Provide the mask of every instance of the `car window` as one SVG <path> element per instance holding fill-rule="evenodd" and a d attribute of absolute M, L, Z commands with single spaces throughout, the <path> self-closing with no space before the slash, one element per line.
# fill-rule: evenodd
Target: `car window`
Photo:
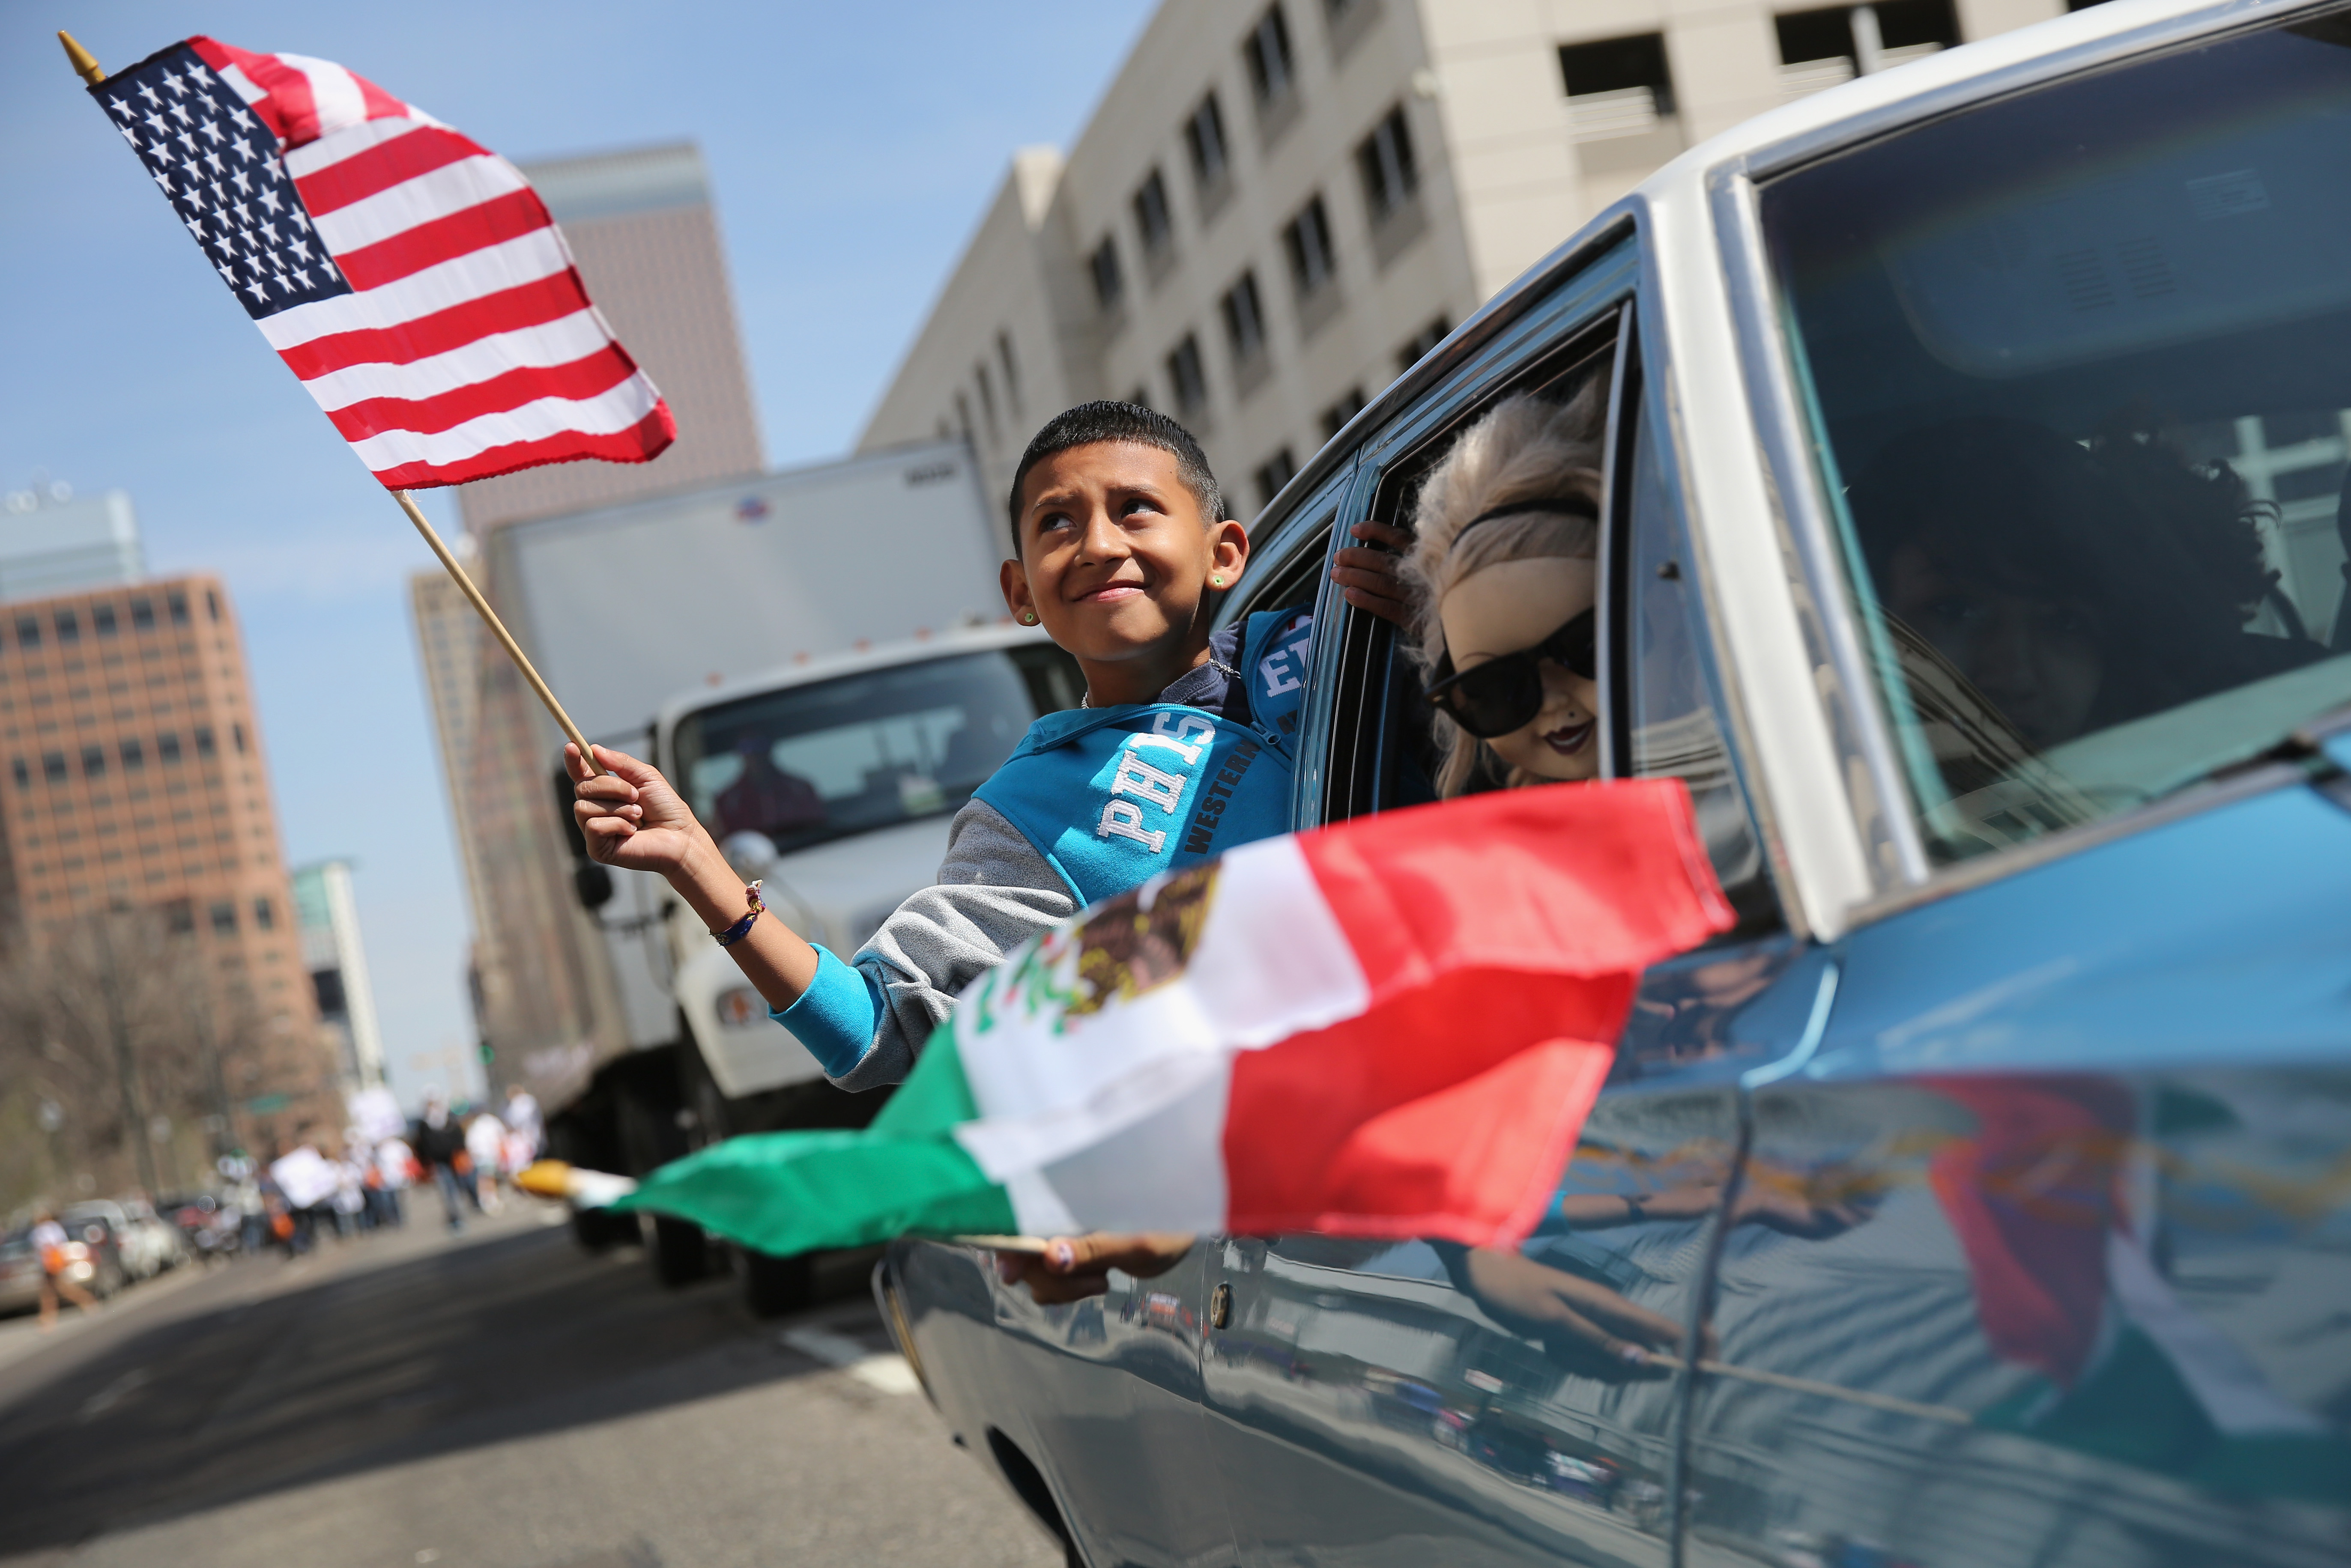
<path fill-rule="evenodd" d="M 1761 203 L 1796 367 L 1843 527 L 1848 566 L 1930 855 L 1944 863 L 1999 849 L 2158 799 L 2264 751 L 2351 697 L 2351 616 L 2344 613 L 2351 364 L 2351 30 L 2340 12 L 2302 26 L 2261 29 L 2088 74 L 1929 123 L 1767 182 Z"/>

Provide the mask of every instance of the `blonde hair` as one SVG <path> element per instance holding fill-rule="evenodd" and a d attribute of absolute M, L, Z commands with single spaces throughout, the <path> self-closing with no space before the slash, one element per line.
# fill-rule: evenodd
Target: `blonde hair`
<path fill-rule="evenodd" d="M 1593 558 L 1597 551 L 1605 379 L 1596 377 L 1563 405 L 1520 393 L 1504 399 L 1460 434 L 1421 487 L 1411 524 L 1416 537 L 1401 572 L 1412 593 L 1411 650 L 1425 677 L 1437 669 L 1447 652 L 1438 607 L 1450 588 L 1481 569 L 1510 561 L 1545 557 Z M 1440 711 L 1435 716 L 1436 735 L 1444 754 L 1435 783 L 1440 796 L 1454 797 L 1470 786 L 1482 766 L 1491 777 L 1497 762 L 1489 749 Z M 1497 507 L 1554 497 L 1583 502 L 1591 513 L 1531 512 L 1492 520 L 1463 535 L 1468 523 Z M 1513 768 L 1501 774 L 1506 788 L 1533 781 Z"/>

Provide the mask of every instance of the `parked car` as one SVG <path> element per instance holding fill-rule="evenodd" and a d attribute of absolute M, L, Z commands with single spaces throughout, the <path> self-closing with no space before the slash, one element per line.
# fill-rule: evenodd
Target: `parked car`
<path fill-rule="evenodd" d="M 2120 0 L 1791 103 L 1677 159 L 1497 298 L 1349 423 L 1262 515 L 1238 614 L 1318 592 L 1329 554 L 1358 518 L 1405 519 L 1416 483 L 1462 427 L 1505 393 L 1608 387 L 1599 636 L 1604 773 L 1686 778 L 1737 928 L 1646 976 L 1616 1064 L 1545 1220 L 1518 1252 L 1305 1235 L 1203 1237 L 1173 1271 L 1071 1305 L 1040 1306 L 973 1247 L 902 1240 L 875 1276 L 886 1314 L 951 1429 L 1085 1563 L 2339 1563 L 2351 1530 L 2351 642 L 2342 567 L 2351 530 L 2351 12 L 2337 5 Z M 1412 802 L 1430 772 L 1419 677 L 1388 629 L 1322 587 L 1293 820 L 1301 828 Z M 1632 1303 L 1688 1328 L 1644 1360 L 1543 1305 Z"/>
<path fill-rule="evenodd" d="M 42 1262 L 26 1227 L 0 1237 L 0 1314 L 34 1310 L 39 1303 L 43 1275 Z"/>
<path fill-rule="evenodd" d="M 124 1272 L 131 1281 L 148 1280 L 187 1259 L 186 1245 L 175 1229 L 158 1216 L 152 1205 L 142 1199 L 132 1197 L 119 1200 L 95 1199 L 72 1205 L 61 1212 L 60 1219 L 70 1230 L 91 1220 L 104 1224 L 114 1240 Z"/>
<path fill-rule="evenodd" d="M 133 1276 L 124 1259 L 120 1233 L 102 1213 L 89 1211 L 89 1205 L 77 1205 L 58 1215 L 68 1238 L 63 1248 L 66 1259 L 65 1278 L 82 1286 L 102 1300 L 112 1296 L 132 1282 Z M 34 1283 L 37 1294 L 38 1279 Z"/>

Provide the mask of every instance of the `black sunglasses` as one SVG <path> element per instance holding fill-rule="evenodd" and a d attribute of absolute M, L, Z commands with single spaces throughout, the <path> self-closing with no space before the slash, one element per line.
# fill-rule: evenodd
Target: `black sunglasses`
<path fill-rule="evenodd" d="M 1426 698 L 1472 735 L 1487 739 L 1507 734 L 1531 722 L 1541 711 L 1545 697 L 1539 664 L 1546 659 L 1587 680 L 1597 678 L 1596 606 L 1571 618 L 1533 647 L 1500 656 L 1456 674 L 1448 650 L 1440 659 Z"/>

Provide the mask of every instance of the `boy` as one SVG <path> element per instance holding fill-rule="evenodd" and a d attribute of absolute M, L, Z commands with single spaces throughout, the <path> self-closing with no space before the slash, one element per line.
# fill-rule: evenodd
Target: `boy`
<path fill-rule="evenodd" d="M 597 747 L 608 774 L 594 777 L 569 747 L 580 824 L 594 859 L 664 875 L 836 1085 L 857 1090 L 901 1081 L 960 989 L 1033 934 L 1158 872 L 1288 828 L 1290 749 L 1311 621 L 1307 610 L 1264 612 L 1212 637 L 1215 603 L 1238 582 L 1250 548 L 1243 524 L 1225 516 L 1221 494 L 1196 441 L 1176 421 L 1140 405 L 1095 401 L 1057 415 L 1029 443 L 1015 473 L 1009 504 L 1015 556 L 999 568 L 1005 603 L 1021 625 L 1040 626 L 1078 661 L 1087 683 L 1084 707 L 1038 719 L 1008 760 L 956 815 L 937 885 L 909 898 L 850 963 L 793 934 L 735 879 L 708 834 L 662 774 L 641 761 Z M 1394 554 L 1359 546 L 1341 550 L 1332 573 L 1350 603 L 1395 621 L 1403 616 Z M 1367 522 L 1354 535 L 1397 549 L 1410 545 L 1403 531 Z"/>

